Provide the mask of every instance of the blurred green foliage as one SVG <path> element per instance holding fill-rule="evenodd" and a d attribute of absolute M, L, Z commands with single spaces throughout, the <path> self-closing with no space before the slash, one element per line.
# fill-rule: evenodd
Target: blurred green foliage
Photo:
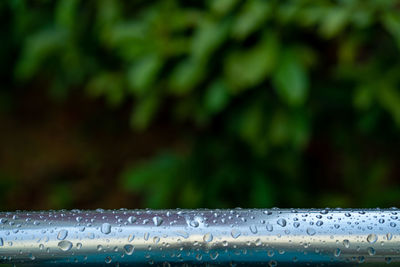
<path fill-rule="evenodd" d="M 128 104 L 132 109 L 130 123 L 134 131 L 144 131 L 161 120 L 181 128 L 180 138 L 187 144 L 186 150 L 163 149 L 156 155 L 131 164 L 121 171 L 120 186 L 142 198 L 144 207 L 219 207 L 242 206 L 246 207 L 293 206 L 391 206 L 400 204 L 399 160 L 400 94 L 400 2 L 393 0 L 268 0 L 230 0 L 186 1 L 177 0 L 137 1 L 108 0 L 90 1 L 77 0 L 35 1 L 12 0 L 0 2 L 1 26 L 0 59 L 2 79 L 10 84 L 24 85 L 45 81 L 49 95 L 57 101 L 67 98 L 72 92 L 106 100 L 111 110 Z M 65 196 L 65 185 L 57 188 Z"/>

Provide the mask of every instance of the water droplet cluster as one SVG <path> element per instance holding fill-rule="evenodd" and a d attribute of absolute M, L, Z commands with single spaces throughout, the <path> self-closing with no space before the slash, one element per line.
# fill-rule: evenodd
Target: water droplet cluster
<path fill-rule="evenodd" d="M 235 265 L 235 263 L 255 263 L 267 266 L 277 266 L 293 263 L 310 265 L 315 262 L 360 264 L 365 262 L 384 263 L 391 263 L 400 261 L 400 222 L 398 209 L 353 210 L 331 209 L 314 210 L 274 209 L 264 210 L 256 209 L 248 210 L 239 208 L 230 210 L 168 210 L 164 211 L 148 210 L 110 210 L 82 211 L 4 212 L 0 213 L 0 263 L 34 263 L 39 265 L 44 262 L 60 263 L 105 264 L 115 265 L 136 263 L 163 266 L 171 266 L 193 262 L 209 264 Z"/>

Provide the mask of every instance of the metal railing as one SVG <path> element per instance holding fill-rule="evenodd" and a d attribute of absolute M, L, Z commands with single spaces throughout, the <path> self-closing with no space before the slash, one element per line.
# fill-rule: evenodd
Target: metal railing
<path fill-rule="evenodd" d="M 253 265 L 276 266 L 299 265 L 355 265 L 359 263 L 374 265 L 388 263 L 395 266 L 400 262 L 400 210 L 394 209 L 354 210 L 331 209 L 315 210 L 274 209 L 192 210 L 122 210 L 15 212 L 0 212 L 0 264 L 53 265 L 74 265 L 85 264 L 121 266 L 130 265 L 180 266 L 203 265 Z"/>

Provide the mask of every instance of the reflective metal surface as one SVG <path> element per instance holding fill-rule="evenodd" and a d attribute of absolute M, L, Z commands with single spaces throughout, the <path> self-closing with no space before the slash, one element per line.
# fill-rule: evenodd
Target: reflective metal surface
<path fill-rule="evenodd" d="M 16 212 L 0 213 L 0 263 L 23 265 L 77 265 L 84 264 L 120 266 L 133 265 L 177 266 L 194 265 L 261 265 L 265 266 L 320 265 L 355 265 L 360 263 L 373 265 L 388 264 L 397 266 L 400 261 L 400 214 L 398 209 L 380 210 L 342 210 L 338 209 L 310 210 L 283 210 L 279 209 L 259 210 L 233 209 L 235 210 L 123 210 Z"/>

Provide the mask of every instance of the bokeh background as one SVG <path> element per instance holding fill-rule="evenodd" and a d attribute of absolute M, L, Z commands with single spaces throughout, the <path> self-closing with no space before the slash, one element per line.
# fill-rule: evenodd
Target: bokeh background
<path fill-rule="evenodd" d="M 207 0 L 139 0 L 133 1 L 111 0 L 10 0 L 0 2 L 0 210 L 24 209 L 117 208 L 183 208 L 274 207 L 387 207 L 400 205 L 400 1 L 388 0 Z"/>

